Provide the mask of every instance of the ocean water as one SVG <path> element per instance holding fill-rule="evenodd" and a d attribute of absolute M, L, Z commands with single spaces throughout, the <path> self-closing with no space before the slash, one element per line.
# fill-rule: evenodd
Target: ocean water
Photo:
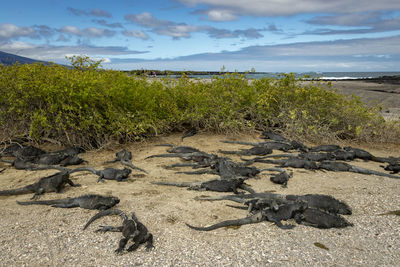
<path fill-rule="evenodd" d="M 311 78 L 317 78 L 330 80 L 331 79 L 339 80 L 342 79 L 355 79 L 372 78 L 376 78 L 384 76 L 400 76 L 400 72 L 305 72 L 303 73 L 295 73 L 296 77 L 302 77 L 307 76 Z M 274 73 L 266 72 L 264 73 L 249 73 L 245 74 L 247 78 L 255 79 L 259 79 L 264 77 L 269 78 L 276 78 L 283 73 Z M 216 75 L 189 75 L 190 77 L 197 78 L 210 78 Z"/>

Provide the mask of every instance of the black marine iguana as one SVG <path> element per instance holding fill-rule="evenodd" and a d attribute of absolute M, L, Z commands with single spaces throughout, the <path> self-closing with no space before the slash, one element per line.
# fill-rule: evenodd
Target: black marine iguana
<path fill-rule="evenodd" d="M 126 150 L 127 149 L 123 149 L 122 151 L 116 153 L 116 157 L 114 160 L 106 162 L 107 163 L 113 163 L 118 161 L 127 166 L 133 169 L 139 170 L 147 174 L 148 173 L 144 170 L 138 167 L 134 166 L 132 162 L 131 163 L 132 158 L 132 154 L 131 152 Z"/>
<path fill-rule="evenodd" d="M 172 186 L 182 187 L 186 187 L 190 190 L 204 191 L 229 192 L 233 192 L 236 194 L 240 193 L 236 189 L 240 188 L 249 192 L 254 193 L 254 190 L 252 189 L 244 183 L 245 178 L 237 178 L 233 179 L 216 179 L 203 182 L 152 182 L 152 184 Z"/>
<path fill-rule="evenodd" d="M 198 154 L 202 155 L 203 154 L 207 155 L 207 153 L 203 152 L 198 149 L 192 147 L 186 146 L 176 146 L 172 144 L 159 144 L 155 146 L 166 146 L 171 147 L 171 148 L 167 150 L 168 154 L 158 154 L 149 156 L 144 159 L 147 159 L 157 157 L 185 157 L 186 155 L 189 156 L 193 154 Z"/>
<path fill-rule="evenodd" d="M 244 218 L 235 220 L 229 220 L 225 221 L 206 227 L 198 227 L 192 226 L 186 223 L 186 225 L 192 229 L 203 231 L 209 231 L 217 229 L 222 227 L 233 226 L 240 226 L 242 225 L 256 223 L 264 221 L 269 221 L 275 223 L 279 228 L 284 229 L 292 229 L 295 225 L 283 225 L 281 221 L 286 220 L 292 219 L 299 212 L 304 211 L 307 207 L 305 203 L 301 202 L 294 202 L 292 203 L 288 203 L 281 205 L 276 209 L 267 208 L 259 211 L 254 214 Z"/>
<path fill-rule="evenodd" d="M 182 142 L 184 138 L 190 137 L 195 135 L 195 133 L 196 135 L 198 131 L 196 127 L 192 127 L 194 128 L 191 128 L 184 132 L 183 136 L 182 136 L 181 140 Z"/>
<path fill-rule="evenodd" d="M 282 150 L 282 151 L 286 152 L 290 150 L 296 149 L 293 145 L 288 143 L 276 141 L 263 142 L 257 143 L 253 142 L 235 141 L 221 141 L 222 143 L 237 144 L 246 145 L 257 146 L 261 146 L 270 149 Z"/>
<path fill-rule="evenodd" d="M 49 165 L 33 163 L 24 159 L 17 158 L 14 160 L 9 160 L 1 159 L 1 161 L 8 163 L 10 163 L 15 169 L 20 170 L 37 170 L 52 169 L 56 169 L 61 171 L 65 170 L 69 170 L 68 169 L 60 166 L 54 165 Z"/>
<path fill-rule="evenodd" d="M 63 208 L 71 208 L 78 207 L 86 209 L 96 209 L 101 210 L 108 209 L 114 206 L 120 202 L 119 198 L 111 196 L 105 196 L 94 194 L 89 194 L 73 198 L 57 199 L 53 200 L 33 201 L 17 201 L 18 204 L 23 205 L 51 205 L 52 207 Z"/>
<path fill-rule="evenodd" d="M 350 226 L 353 226 L 353 224 L 349 222 L 344 218 L 338 214 L 334 214 L 324 211 L 320 209 L 312 208 L 307 208 L 302 212 L 295 215 L 296 223 L 323 229 L 334 228 L 342 228 Z"/>
<path fill-rule="evenodd" d="M 219 150 L 220 153 L 225 154 L 233 154 L 246 156 L 255 155 L 261 156 L 266 155 L 273 153 L 273 150 L 270 148 L 263 146 L 255 146 L 249 149 L 242 149 L 238 151 L 233 151 Z"/>
<path fill-rule="evenodd" d="M 121 169 L 110 168 L 106 168 L 102 170 L 95 170 L 94 168 L 88 167 L 82 167 L 71 170 L 70 169 L 70 173 L 81 171 L 87 171 L 91 172 L 96 175 L 99 176 L 98 181 L 99 182 L 104 182 L 103 178 L 104 179 L 111 180 L 115 180 L 119 182 L 126 181 L 126 180 L 132 171 L 132 170 L 127 168 Z"/>
<path fill-rule="evenodd" d="M 272 160 L 261 158 L 256 158 L 249 160 L 245 160 L 248 162 L 259 162 L 264 163 L 279 164 L 279 167 L 285 167 L 300 168 L 309 169 L 313 170 L 318 168 L 318 166 L 316 162 L 306 159 L 293 157 L 289 157 L 291 158 L 280 160 Z"/>
<path fill-rule="evenodd" d="M 23 144 L 15 143 L 13 143 L 7 146 L 3 149 L 2 149 L 0 153 L 0 157 L 7 156 L 13 156 L 16 152 L 18 150 L 25 146 L 21 145 Z"/>
<path fill-rule="evenodd" d="M 288 196 L 266 193 L 255 193 L 257 194 L 223 196 L 211 198 L 195 198 L 198 200 L 221 200 L 223 199 L 230 200 L 247 205 L 247 210 L 251 217 L 258 214 L 258 215 L 264 211 L 268 211 L 271 213 L 274 211 L 279 211 L 283 206 L 298 203 L 303 203 L 302 209 L 294 210 L 294 214 L 290 217 L 295 219 L 297 223 L 320 228 L 341 228 L 353 225 L 338 214 L 351 214 L 351 209 L 347 204 L 327 195 L 310 194 L 302 196 L 292 195 L 286 195 Z M 213 226 L 211 230 L 216 229 L 215 226 L 224 227 L 222 226 L 227 226 L 225 222 Z M 233 222 L 229 220 L 229 225 L 238 225 L 236 224 L 230 224 Z M 246 222 L 249 220 L 245 220 L 242 222 Z"/>
<path fill-rule="evenodd" d="M 352 172 L 369 175 L 374 175 L 387 177 L 396 179 L 400 179 L 400 176 L 398 176 L 381 172 L 360 167 L 348 164 L 343 162 L 329 161 L 323 161 L 318 164 L 318 169 L 322 169 L 330 171 L 339 171 Z"/>
<path fill-rule="evenodd" d="M 329 195 L 317 194 L 295 195 L 284 195 L 272 193 L 249 193 L 251 194 L 235 195 L 227 195 L 215 197 L 196 197 L 195 200 L 206 201 L 212 201 L 229 200 L 246 205 L 250 207 L 248 209 L 249 212 L 269 207 L 272 208 L 272 204 L 280 204 L 290 202 L 301 201 L 307 203 L 307 207 L 313 208 L 320 209 L 333 214 L 339 214 L 350 215 L 352 214 L 352 210 L 350 206 L 344 202 L 337 199 Z M 251 203 L 253 207 L 249 206 Z"/>
<path fill-rule="evenodd" d="M 289 142 L 289 140 L 281 135 L 270 131 L 263 131 L 260 137 L 260 138 L 265 139 L 270 139 L 276 141 Z"/>
<path fill-rule="evenodd" d="M 41 155 L 46 153 L 44 150 L 37 148 L 33 146 L 29 145 L 30 146 L 23 146 L 16 150 L 12 151 L 11 155 L 17 158 L 25 159 L 26 158 L 37 157 Z"/>
<path fill-rule="evenodd" d="M 287 184 L 290 178 L 293 177 L 293 172 L 291 172 L 288 174 L 284 169 L 283 171 L 279 171 L 279 173 L 271 176 L 270 179 L 273 183 L 280 184 L 281 184 L 283 188 L 284 186 L 286 189 L 287 185 Z"/>
<path fill-rule="evenodd" d="M 382 167 L 387 171 L 391 171 L 391 174 L 395 174 L 400 172 L 400 163 L 391 163 L 386 166 L 380 166 Z"/>
<path fill-rule="evenodd" d="M 61 191 L 65 184 L 69 184 L 71 186 L 76 187 L 81 185 L 75 184 L 69 178 L 70 173 L 66 171 L 62 171 L 55 174 L 45 177 L 41 178 L 38 182 L 31 184 L 21 188 L 13 189 L 6 190 L 0 191 L 0 196 L 18 195 L 23 194 L 34 193 L 33 199 L 37 198 L 40 195 L 46 192 L 55 192 L 59 193 Z"/>
<path fill-rule="evenodd" d="M 228 158 L 215 157 L 209 161 L 211 170 L 203 170 L 188 172 L 179 172 L 177 173 L 192 174 L 204 174 L 206 173 L 218 175 L 223 179 L 229 179 L 241 177 L 251 178 L 254 177 L 261 172 L 260 170 L 255 167 L 244 166 L 243 164 L 237 163 Z"/>
<path fill-rule="evenodd" d="M 55 152 L 43 153 L 35 147 L 26 147 L 23 149 L 18 150 L 19 154 L 17 153 L 13 153 L 16 157 L 14 161 L 1 159 L 4 162 L 10 163 L 17 169 L 26 169 L 28 170 L 35 169 L 35 166 L 40 165 L 44 166 L 45 165 L 53 166 L 56 165 L 66 166 L 73 165 L 77 165 L 86 162 L 76 155 L 84 150 L 80 148 L 73 147 L 58 151 Z"/>
<path fill-rule="evenodd" d="M 123 238 L 119 242 L 119 247 L 114 251 L 117 253 L 121 253 L 129 241 L 133 241 L 132 245 L 128 247 L 127 251 L 133 251 L 137 249 L 141 244 L 146 243 L 146 250 L 149 250 L 153 248 L 153 238 L 152 234 L 148 232 L 148 230 L 137 218 L 132 211 L 131 218 L 133 219 L 128 219 L 128 217 L 123 211 L 116 209 L 110 209 L 101 211 L 90 219 L 83 229 L 85 230 L 89 225 L 97 219 L 104 216 L 113 215 L 118 215 L 123 219 L 122 226 L 118 227 L 110 226 L 102 226 L 95 232 L 122 232 Z"/>
<path fill-rule="evenodd" d="M 349 146 L 342 148 L 346 151 L 354 152 L 355 154 L 355 158 L 361 159 L 365 161 L 373 161 L 381 163 L 386 163 L 384 162 L 391 163 L 392 163 L 399 159 L 398 158 L 388 157 L 378 157 L 373 155 L 369 152 L 365 150 Z"/>

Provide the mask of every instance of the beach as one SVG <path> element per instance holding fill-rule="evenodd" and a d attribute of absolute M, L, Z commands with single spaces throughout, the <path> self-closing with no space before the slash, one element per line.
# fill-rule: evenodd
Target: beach
<path fill-rule="evenodd" d="M 266 173 L 245 182 L 258 192 L 272 192 L 282 194 L 327 194 L 345 202 L 353 209 L 353 214 L 344 217 L 355 226 L 339 229 L 319 229 L 299 224 L 291 230 L 284 230 L 269 222 L 245 225 L 238 228 L 220 229 L 209 232 L 201 232 L 188 228 L 185 223 L 198 226 L 206 226 L 225 220 L 246 217 L 246 210 L 238 209 L 227 206 L 237 204 L 229 201 L 208 202 L 194 200 L 199 196 L 217 196 L 229 194 L 205 191 L 194 191 L 183 188 L 150 184 L 155 181 L 206 181 L 217 177 L 210 174 L 193 175 L 177 174 L 178 170 L 191 170 L 187 168 L 166 169 L 162 166 L 180 162 L 177 158 L 145 158 L 151 155 L 165 153 L 166 147 L 155 145 L 164 143 L 196 147 L 205 152 L 218 154 L 219 149 L 238 150 L 249 146 L 222 143 L 220 140 L 260 142 L 259 132 L 225 135 L 200 132 L 181 141 L 182 133 L 159 136 L 133 144 L 111 144 L 106 148 L 90 151 L 80 155 L 94 169 L 109 167 L 123 168 L 119 163 L 103 163 L 115 159 L 115 153 L 125 148 L 133 153 L 133 164 L 147 171 L 147 175 L 134 170 L 127 182 L 107 181 L 98 184 L 96 175 L 86 172 L 73 173 L 70 178 L 83 186 L 74 188 L 68 186 L 60 193 L 47 193 L 41 196 L 40 200 L 74 197 L 90 193 L 118 196 L 121 201 L 116 207 L 128 213 L 135 212 L 138 218 L 154 236 L 154 249 L 148 252 L 142 245 L 137 251 L 115 255 L 115 250 L 121 237 L 120 233 L 94 233 L 100 225 L 121 225 L 121 219 L 117 216 L 105 217 L 95 221 L 85 232 L 82 228 L 97 211 L 78 208 L 66 209 L 44 206 L 20 206 L 15 201 L 26 201 L 33 195 L 1 196 L 0 221 L 0 258 L 2 266 L 206 266 L 387 266 L 396 266 L 400 260 L 400 217 L 395 215 L 379 215 L 390 211 L 399 210 L 400 196 L 400 180 L 372 175 L 365 175 L 348 172 L 328 172 L 293 169 L 294 175 L 289 181 L 287 189 L 272 183 Z M 359 81 L 332 81 L 333 87 L 344 93 L 358 95 L 367 104 L 383 104 L 382 114 L 388 119 L 400 117 L 400 86 Z M 15 188 L 32 183 L 45 176 L 56 173 L 52 170 L 38 171 L 16 170 L 1 162 L 0 169 L 7 168 L 0 175 L 0 190 Z M 400 146 L 391 144 L 353 144 L 341 142 L 341 146 L 350 145 L 367 150 L 378 157 L 400 156 Z M 356 160 L 350 164 L 383 172 L 379 163 Z M 41 148 L 52 151 L 60 148 L 52 144 L 46 144 Z M 255 167 L 264 168 L 274 165 L 257 163 Z M 240 156 L 232 156 L 233 160 L 240 161 Z"/>

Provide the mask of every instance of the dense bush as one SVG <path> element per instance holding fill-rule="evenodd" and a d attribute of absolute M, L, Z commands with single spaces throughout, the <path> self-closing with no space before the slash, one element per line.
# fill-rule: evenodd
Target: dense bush
<path fill-rule="evenodd" d="M 347 97 L 330 90 L 325 89 L 327 85 L 319 82 L 303 82 L 292 74 L 287 74 L 277 79 L 266 78 L 250 81 L 242 75 L 231 74 L 215 77 L 210 81 L 190 79 L 184 75 L 180 79 L 164 78 L 151 80 L 116 71 L 99 69 L 99 63 L 84 57 L 74 57 L 71 68 L 54 64 L 49 66 L 41 64 L 0 66 L 0 117 L 1 135 L 2 139 L 22 135 L 27 135 L 36 140 L 50 138 L 66 144 L 79 144 L 88 147 L 98 147 L 111 140 L 118 140 L 124 142 L 137 140 L 152 135 L 178 130 L 192 126 L 215 132 L 238 131 L 276 127 L 289 135 L 307 139 L 330 139 L 335 138 L 358 139 L 365 141 L 373 141 L 398 142 L 400 135 L 399 125 L 395 123 L 387 124 L 379 114 L 377 108 L 369 108 L 363 105 L 357 97 Z"/>

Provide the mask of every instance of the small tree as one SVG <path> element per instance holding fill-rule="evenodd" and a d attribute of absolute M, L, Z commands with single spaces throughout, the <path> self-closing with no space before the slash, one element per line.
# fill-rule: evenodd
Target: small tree
<path fill-rule="evenodd" d="M 92 59 L 89 57 L 85 55 L 78 55 L 80 56 L 74 55 L 75 56 L 67 57 L 65 58 L 70 61 L 73 68 L 81 70 L 96 70 L 100 68 L 101 68 L 101 64 L 103 61 L 102 59 L 97 61 Z"/>

